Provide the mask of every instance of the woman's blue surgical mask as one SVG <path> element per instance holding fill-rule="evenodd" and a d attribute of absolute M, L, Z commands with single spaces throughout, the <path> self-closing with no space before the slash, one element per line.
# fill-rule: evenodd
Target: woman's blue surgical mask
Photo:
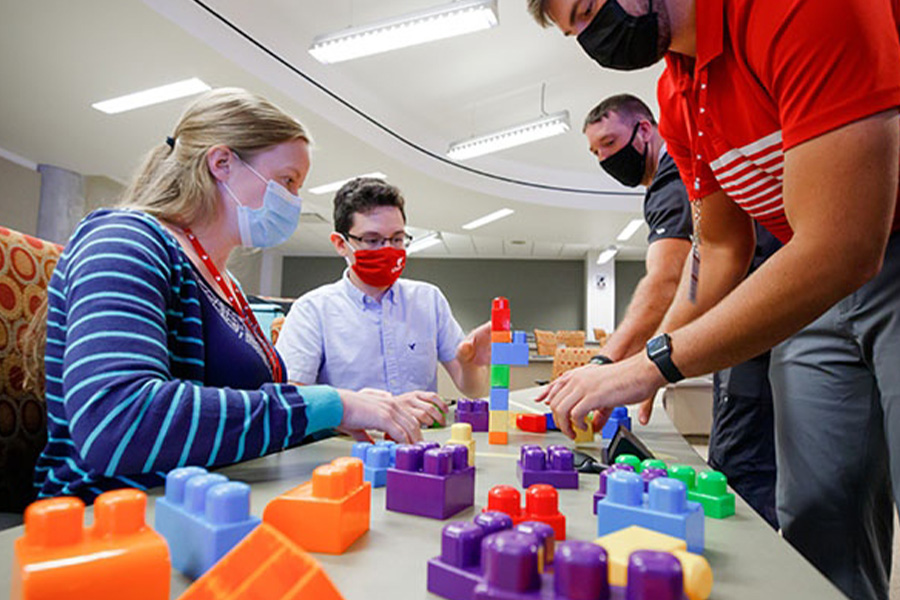
<path fill-rule="evenodd" d="M 237 205 L 238 222 L 242 246 L 249 248 L 266 248 L 276 246 L 288 240 L 298 226 L 301 210 L 301 198 L 293 194 L 275 181 L 266 179 L 248 163 L 238 157 L 238 159 L 260 179 L 267 183 L 262 204 L 259 208 L 252 209 L 241 203 L 228 185 L 224 184 L 226 190 Z"/>

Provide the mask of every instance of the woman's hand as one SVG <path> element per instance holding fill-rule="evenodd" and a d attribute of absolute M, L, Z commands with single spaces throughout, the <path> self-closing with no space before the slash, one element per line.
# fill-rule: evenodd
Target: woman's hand
<path fill-rule="evenodd" d="M 338 429 L 349 434 L 358 441 L 372 441 L 371 437 L 366 433 L 366 429 L 376 429 L 384 432 L 399 443 L 413 443 L 422 439 L 417 418 L 403 402 L 386 392 L 368 389 L 357 392 L 338 390 L 344 406 L 343 418 Z"/>

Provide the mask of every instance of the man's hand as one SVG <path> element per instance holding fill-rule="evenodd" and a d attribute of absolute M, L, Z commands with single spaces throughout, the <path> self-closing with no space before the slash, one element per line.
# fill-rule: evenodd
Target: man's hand
<path fill-rule="evenodd" d="M 379 390 L 368 390 L 357 392 L 338 390 L 343 404 L 343 417 L 338 430 L 349 434 L 359 441 L 373 441 L 365 429 L 376 429 L 384 432 L 399 443 L 413 443 L 422 439 L 418 421 L 403 404 L 386 392 Z"/>
<path fill-rule="evenodd" d="M 457 351 L 457 359 L 463 368 L 470 364 L 479 367 L 489 366 L 491 362 L 491 322 L 486 322 L 469 333 L 466 337 L 459 345 Z"/>

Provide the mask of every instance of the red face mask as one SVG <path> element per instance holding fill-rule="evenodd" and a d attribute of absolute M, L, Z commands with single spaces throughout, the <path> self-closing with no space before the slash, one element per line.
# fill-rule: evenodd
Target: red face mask
<path fill-rule="evenodd" d="M 399 278 L 405 266 L 406 258 L 406 250 L 388 246 L 375 250 L 360 249 L 355 251 L 354 255 L 355 261 L 351 267 L 363 283 L 374 287 L 389 287 Z"/>

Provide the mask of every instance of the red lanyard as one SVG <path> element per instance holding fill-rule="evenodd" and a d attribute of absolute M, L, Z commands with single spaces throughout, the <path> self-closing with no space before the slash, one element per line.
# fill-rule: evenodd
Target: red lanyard
<path fill-rule="evenodd" d="M 231 305 L 241 318 L 243 322 L 257 340 L 265 352 L 272 370 L 274 383 L 283 383 L 283 373 L 277 353 L 263 332 L 240 288 L 232 280 L 231 285 L 233 292 L 226 286 L 222 276 L 197 238 L 189 228 L 185 227 L 183 230 L 204 265 L 213 277 L 216 283 Z"/>

